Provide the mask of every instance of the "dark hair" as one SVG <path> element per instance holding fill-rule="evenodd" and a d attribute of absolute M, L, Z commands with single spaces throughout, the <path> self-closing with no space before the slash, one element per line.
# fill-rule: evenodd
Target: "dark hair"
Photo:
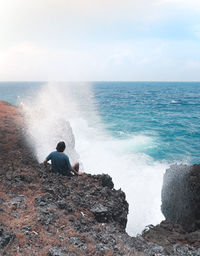
<path fill-rule="evenodd" d="M 62 141 L 58 143 L 56 149 L 58 152 L 63 152 L 64 151 L 66 147 L 65 142 Z"/>

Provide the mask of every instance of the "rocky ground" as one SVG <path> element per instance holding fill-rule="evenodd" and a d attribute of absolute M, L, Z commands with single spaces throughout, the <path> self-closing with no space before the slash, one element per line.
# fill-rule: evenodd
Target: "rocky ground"
<path fill-rule="evenodd" d="M 85 174 L 81 176 L 67 177 L 51 173 L 49 164 L 46 168 L 37 162 L 24 139 L 25 133 L 22 114 L 18 109 L 4 102 L 0 102 L 0 220 L 0 255 L 35 256 L 64 256 L 93 255 L 99 256 L 124 255 L 153 255 L 200 255 L 200 232 L 197 228 L 190 233 L 178 224 L 166 221 L 155 227 L 150 225 L 139 237 L 131 237 L 125 232 L 128 210 L 125 194 L 120 190 L 115 190 L 111 177 L 105 174 L 99 175 Z"/>
<path fill-rule="evenodd" d="M 188 165 L 172 165 L 166 172 L 164 176 L 164 180 L 162 192 L 162 211 L 166 218 L 170 221 L 174 223 L 180 224 L 186 231 L 191 232 L 196 231 L 200 229 L 200 165 L 186 166 Z"/>

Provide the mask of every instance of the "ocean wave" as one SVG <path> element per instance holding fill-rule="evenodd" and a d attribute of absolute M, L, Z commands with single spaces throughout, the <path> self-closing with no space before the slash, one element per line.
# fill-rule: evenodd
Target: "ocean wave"
<path fill-rule="evenodd" d="M 37 157 L 40 162 L 46 157 L 48 153 L 55 149 L 56 144 L 59 140 L 63 140 L 67 142 L 67 152 L 73 161 L 80 161 L 83 163 L 82 167 L 84 171 L 92 174 L 103 173 L 107 173 L 111 175 L 117 189 L 121 188 L 126 194 L 130 209 L 129 212 L 127 230 L 130 234 L 134 235 L 141 232 L 147 224 L 158 224 L 163 218 L 160 208 L 161 202 L 161 191 L 163 174 L 168 164 L 154 161 L 145 151 L 147 149 L 157 147 L 157 141 L 153 137 L 139 133 L 130 134 L 124 138 L 119 138 L 115 137 L 105 128 L 105 124 L 102 122 L 91 86 L 88 84 L 79 85 L 61 84 L 46 84 L 32 100 L 26 100 L 21 103 L 25 113 L 29 139 Z M 68 121 L 75 138 L 74 147 L 71 148 L 68 130 L 63 128 Z"/>

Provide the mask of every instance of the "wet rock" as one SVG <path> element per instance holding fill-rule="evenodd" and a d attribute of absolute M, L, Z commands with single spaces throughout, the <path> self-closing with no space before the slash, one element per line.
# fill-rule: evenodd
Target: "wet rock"
<path fill-rule="evenodd" d="M 128 209 L 128 205 L 125 199 L 125 194 L 120 190 L 112 190 L 107 187 L 99 188 L 101 187 L 96 187 L 89 193 L 94 197 L 98 197 L 103 199 L 104 201 L 104 205 L 100 204 L 97 204 L 91 205 L 91 211 L 94 215 L 96 220 L 99 222 L 109 222 L 113 221 L 119 224 L 122 229 L 126 228 Z M 92 201 L 93 200 L 90 200 L 90 205 Z M 110 200 L 112 198 L 115 200 Z"/>
<path fill-rule="evenodd" d="M 194 231 L 200 229 L 200 181 L 199 183 L 200 177 L 200 165 L 186 166 L 188 165 L 172 165 L 166 172 L 164 176 L 162 192 L 162 206 L 161 208 L 166 220 L 179 224 L 188 232 Z"/>
<path fill-rule="evenodd" d="M 114 201 L 115 203 L 112 211 L 113 213 L 113 218 L 124 230 L 126 227 L 127 221 L 128 209 L 129 207 L 127 201 L 126 203 L 125 193 L 120 189 L 116 191 L 116 200 Z"/>
<path fill-rule="evenodd" d="M 100 178 L 101 182 L 101 184 L 103 187 L 107 187 L 111 189 L 115 188 L 114 187 L 114 184 L 111 177 L 107 174 L 102 174 Z"/>

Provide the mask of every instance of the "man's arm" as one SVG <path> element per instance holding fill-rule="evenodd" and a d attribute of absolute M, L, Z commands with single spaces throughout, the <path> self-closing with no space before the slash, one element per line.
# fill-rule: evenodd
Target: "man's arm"
<path fill-rule="evenodd" d="M 83 174 L 82 172 L 79 172 L 79 164 L 77 161 L 73 166 L 73 168 L 70 164 L 70 168 L 69 168 L 71 172 L 72 172 L 76 175 L 80 175 L 79 176 Z"/>
<path fill-rule="evenodd" d="M 70 171 L 71 171 L 76 175 L 78 175 L 76 176 L 83 174 L 79 172 L 78 172 L 72 167 L 70 167 Z"/>
<path fill-rule="evenodd" d="M 43 163 L 46 167 L 48 161 L 51 159 L 52 153 L 50 153 L 43 162 Z"/>
<path fill-rule="evenodd" d="M 43 163 L 46 167 L 48 161 L 46 158 L 43 162 Z"/>
<path fill-rule="evenodd" d="M 73 169 L 72 165 L 69 170 L 75 174 L 75 175 L 80 176 L 84 173 L 82 172 L 76 171 L 74 167 Z"/>

